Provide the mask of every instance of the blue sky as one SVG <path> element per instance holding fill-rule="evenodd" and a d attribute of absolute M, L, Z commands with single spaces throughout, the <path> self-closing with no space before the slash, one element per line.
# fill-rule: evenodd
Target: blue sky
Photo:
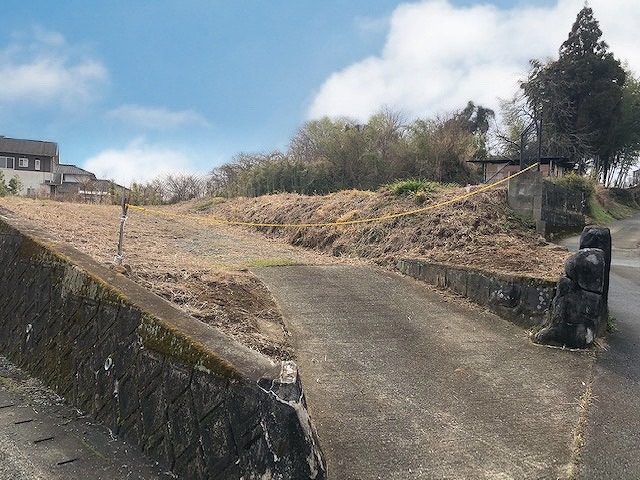
<path fill-rule="evenodd" d="M 554 56 L 583 4 L 583 0 L 529 1 L 430 0 L 413 2 L 385 0 L 322 1 L 111 0 L 107 2 L 4 0 L 2 11 L 4 27 L 0 36 L 0 94 L 1 134 L 18 138 L 44 139 L 59 142 L 61 161 L 84 167 L 105 178 L 127 184 L 133 180 L 148 180 L 168 172 L 205 173 L 239 153 L 286 149 L 289 140 L 304 121 L 326 115 L 345 115 L 364 120 L 384 106 L 404 113 L 409 119 L 443 114 L 462 107 L 470 100 L 497 109 L 498 97 L 509 98 L 517 89 L 517 80 L 525 75 L 528 59 Z M 640 57 L 635 41 L 640 27 L 640 3 L 635 0 L 591 0 L 591 5 L 612 51 L 635 71 L 640 71 Z"/>

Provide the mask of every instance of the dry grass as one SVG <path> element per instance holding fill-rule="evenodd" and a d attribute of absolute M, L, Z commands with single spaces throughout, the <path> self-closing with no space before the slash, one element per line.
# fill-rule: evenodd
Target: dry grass
<path fill-rule="evenodd" d="M 275 358 L 290 358 L 293 354 L 284 325 L 270 293 L 247 269 L 257 266 L 351 262 L 365 259 L 389 267 L 400 257 L 416 257 L 461 265 L 469 265 L 498 272 L 523 274 L 556 279 L 561 273 L 566 251 L 547 244 L 535 234 L 530 226 L 506 207 L 505 191 L 498 190 L 475 196 L 450 206 L 396 219 L 352 226 L 297 228 L 262 228 L 232 227 L 208 222 L 130 211 L 125 230 L 124 257 L 132 279 L 175 304 L 189 315 L 226 332 L 245 344 Z M 327 196 L 274 195 L 251 199 L 196 201 L 160 208 L 166 212 L 265 223 L 299 223 L 356 220 L 420 208 L 412 197 L 399 197 L 387 192 L 345 191 Z M 65 203 L 17 198 L 0 199 L 0 206 L 32 221 L 102 263 L 111 264 L 117 249 L 120 206 Z M 430 193 L 423 206 L 443 201 L 463 193 L 463 189 Z"/>
<path fill-rule="evenodd" d="M 369 259 L 381 265 L 393 265 L 399 257 L 416 257 L 430 260 L 477 267 L 501 273 L 522 274 L 557 280 L 562 273 L 564 260 L 568 255 L 566 249 L 548 243 L 535 234 L 533 226 L 513 212 L 506 206 L 506 190 L 499 189 L 480 194 L 447 206 L 396 219 L 348 226 L 301 228 L 292 227 L 282 228 L 267 227 L 259 229 L 270 238 L 280 238 L 293 245 L 310 248 L 339 257 L 352 257 Z M 326 197 L 285 194 L 217 203 L 206 212 L 209 216 L 261 223 L 307 223 L 364 219 L 421 208 L 412 197 L 399 197 L 387 192 L 377 193 L 354 191 L 344 191 Z M 451 199 L 464 193 L 464 189 L 455 188 L 431 194 L 425 206 L 436 204 Z M 185 213 L 194 207 L 186 204 L 180 207 Z"/>
<path fill-rule="evenodd" d="M 266 264 L 302 264 L 325 263 L 333 260 L 265 238 L 260 234 L 241 229 L 145 214 L 132 209 L 126 222 L 123 257 L 131 279 L 170 301 L 188 314 L 229 334 L 241 342 L 274 358 L 283 359 L 290 358 L 293 353 L 281 316 L 269 292 L 248 270 L 248 266 Z M 36 223 L 59 239 L 90 255 L 99 263 L 111 265 L 117 249 L 121 207 L 117 206 L 65 203 L 18 198 L 5 198 L 0 200 L 0 206 Z"/>

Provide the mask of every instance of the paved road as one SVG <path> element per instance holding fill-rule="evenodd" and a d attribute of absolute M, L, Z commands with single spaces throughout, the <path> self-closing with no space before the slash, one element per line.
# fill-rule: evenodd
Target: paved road
<path fill-rule="evenodd" d="M 38 381 L 28 376 L 4 358 L 0 356 L 0 479 L 25 480 L 106 480 L 123 479 L 136 480 L 167 479 L 174 478 L 142 455 L 137 448 L 111 436 L 107 429 L 93 423 L 70 407 Z"/>
<path fill-rule="evenodd" d="M 598 354 L 593 385 L 593 404 L 589 412 L 579 479 L 640 479 L 640 456 L 638 452 L 640 445 L 640 215 L 610 225 L 613 240 L 609 303 L 610 313 L 616 320 L 618 331 L 609 338 L 609 350 Z M 576 244 L 575 238 L 571 243 Z"/>
<path fill-rule="evenodd" d="M 593 353 L 571 352 L 533 345 L 522 329 L 480 310 L 446 298 L 415 281 L 370 267 L 336 266 L 310 267 L 274 267 L 256 271 L 276 297 L 294 334 L 298 359 L 309 405 L 327 459 L 330 478 L 337 480 L 462 478 L 479 479 L 568 478 L 572 468 L 572 438 L 581 416 L 579 402 L 592 373 Z"/>

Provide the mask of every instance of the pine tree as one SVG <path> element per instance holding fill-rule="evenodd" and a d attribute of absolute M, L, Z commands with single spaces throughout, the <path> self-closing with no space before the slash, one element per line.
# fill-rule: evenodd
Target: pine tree
<path fill-rule="evenodd" d="M 589 160 L 605 180 L 610 170 L 614 146 L 614 133 L 621 116 L 621 112 L 625 72 L 601 38 L 602 32 L 591 8 L 585 6 L 578 14 L 566 41 L 560 47 L 558 60 L 544 64 L 533 60 L 528 80 L 522 86 L 529 103 L 546 127 L 545 132 L 548 143 L 554 151 L 580 161 Z"/>

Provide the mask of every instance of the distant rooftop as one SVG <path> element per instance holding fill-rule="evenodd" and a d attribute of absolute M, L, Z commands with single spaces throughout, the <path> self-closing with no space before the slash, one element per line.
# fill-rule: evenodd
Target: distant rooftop
<path fill-rule="evenodd" d="M 9 153 L 41 156 L 58 157 L 58 145 L 53 142 L 34 140 L 15 139 L 2 136 L 0 136 L 0 152 L 5 153 Z"/>
<path fill-rule="evenodd" d="M 95 176 L 93 173 L 78 167 L 74 165 L 66 164 L 59 164 L 56 168 L 56 172 L 54 173 L 59 173 L 69 175 L 74 175 L 89 176 L 95 178 Z"/>

